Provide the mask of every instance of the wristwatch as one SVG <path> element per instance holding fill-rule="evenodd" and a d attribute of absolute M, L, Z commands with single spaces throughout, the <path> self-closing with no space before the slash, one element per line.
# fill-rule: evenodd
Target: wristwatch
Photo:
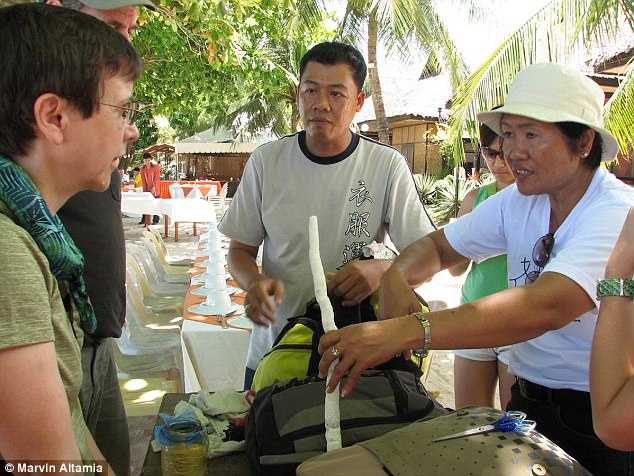
<path fill-rule="evenodd" d="M 597 300 L 601 300 L 603 297 L 616 296 L 626 297 L 634 300 L 634 279 L 617 278 L 615 279 L 606 279 L 597 281 Z"/>
<path fill-rule="evenodd" d="M 425 314 L 421 312 L 416 312 L 412 314 L 419 322 L 423 328 L 424 336 L 424 344 L 422 348 L 416 349 L 414 350 L 414 354 L 420 357 L 426 356 L 429 352 L 431 344 L 431 329 L 429 321 L 427 319 Z"/>

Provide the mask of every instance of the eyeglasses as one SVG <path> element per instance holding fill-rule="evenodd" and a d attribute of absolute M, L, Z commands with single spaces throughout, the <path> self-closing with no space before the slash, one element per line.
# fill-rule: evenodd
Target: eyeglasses
<path fill-rule="evenodd" d="M 482 155 L 488 160 L 494 161 L 498 158 L 502 160 L 503 160 L 503 154 L 501 150 L 499 150 L 486 146 L 482 146 L 481 149 Z"/>
<path fill-rule="evenodd" d="M 536 281 L 540 274 L 543 267 L 547 264 L 550 259 L 555 242 L 553 233 L 547 233 L 547 234 L 539 238 L 533 247 L 532 258 L 536 266 L 540 268 L 540 270 L 535 270 L 528 273 L 527 277 L 530 283 Z"/>
<path fill-rule="evenodd" d="M 137 119 L 138 115 L 141 110 L 145 105 L 135 100 L 131 100 L 124 106 L 120 106 L 107 103 L 103 102 L 98 102 L 98 104 L 107 106 L 115 108 L 126 111 L 125 117 L 126 121 L 129 125 L 133 125 Z"/>
<path fill-rule="evenodd" d="M 140 111 L 148 105 L 135 100 L 130 100 L 126 105 L 122 106 L 112 104 L 104 102 L 97 101 L 97 104 L 103 105 L 111 107 L 125 111 L 124 117 L 128 125 L 133 125 L 137 118 Z M 84 102 L 91 102 L 87 99 L 70 96 L 62 96 L 68 99 L 76 100 Z"/>

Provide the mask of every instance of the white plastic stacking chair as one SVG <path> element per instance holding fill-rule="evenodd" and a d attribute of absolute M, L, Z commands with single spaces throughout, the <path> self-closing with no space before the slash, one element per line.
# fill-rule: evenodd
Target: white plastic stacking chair
<path fill-rule="evenodd" d="M 178 198 L 185 198 L 185 195 L 183 190 L 180 185 L 176 184 L 173 184 L 169 186 L 170 196 L 175 199 Z"/>
<path fill-rule="evenodd" d="M 176 291 L 168 294 L 177 294 L 179 289 L 183 290 L 183 293 L 186 292 L 189 285 L 189 281 L 167 281 L 167 275 L 161 267 L 157 268 L 157 264 L 152 259 L 145 246 L 136 243 L 126 242 L 126 248 L 132 255 L 147 278 L 151 288 L 155 288 L 159 289 L 163 288 Z"/>
<path fill-rule="evenodd" d="M 144 285 L 143 278 L 139 268 L 132 261 L 128 260 L 126 267 L 126 282 L 127 298 L 133 302 L 137 307 L 141 307 L 150 312 L 167 312 L 171 314 L 175 317 L 182 314 L 184 299 L 184 294 L 179 296 L 162 296 L 152 295 L 149 286 Z"/>
<path fill-rule="evenodd" d="M 173 313 L 169 314 L 149 313 L 141 304 L 139 306 L 138 291 L 131 292 L 129 289 L 127 292 L 125 329 L 127 332 L 127 342 L 139 351 L 155 351 L 160 348 L 165 347 L 180 347 L 180 325 L 183 317 L 177 316 Z"/>
<path fill-rule="evenodd" d="M 147 255 L 144 249 L 138 245 L 132 244 L 126 246 L 127 251 L 126 256 L 127 263 L 134 268 L 140 283 L 143 289 L 144 295 L 169 296 L 185 296 L 188 286 L 183 284 L 168 283 L 160 282 L 150 277 L 146 271 L 144 266 L 140 263 L 136 256 L 140 252 Z M 132 247 L 137 248 L 134 252 Z"/>
<path fill-rule="evenodd" d="M 219 194 L 216 196 L 212 196 L 208 195 L 208 200 L 212 202 L 215 206 L 217 219 L 220 219 L 224 214 L 226 207 L 226 199 L 228 191 L 228 182 L 225 182 L 221 189 Z"/>
<path fill-rule="evenodd" d="M 153 241 L 155 245 L 160 258 L 164 266 L 191 266 L 193 259 L 191 258 L 176 256 L 171 256 L 160 233 L 150 226 L 148 229 L 143 232 L 143 235 Z"/>
<path fill-rule="evenodd" d="M 177 333 L 182 323 L 182 313 L 172 308 L 150 308 L 143 303 L 143 297 L 139 286 L 131 272 L 130 267 L 126 271 L 126 320 L 134 329 L 142 328 L 146 336 Z"/>
<path fill-rule="evenodd" d="M 178 346 L 169 344 L 160 348 L 140 348 L 131 342 L 127 325 L 124 325 L 121 337 L 114 339 L 114 355 L 117 367 L 119 372 L 123 372 L 129 376 L 139 375 L 141 377 L 147 377 L 149 373 L 161 373 L 168 372 L 172 369 L 177 370 L 180 374 L 180 341 Z"/>
<path fill-rule="evenodd" d="M 171 283 L 180 283 L 185 284 L 189 283 L 190 276 L 186 271 L 184 272 L 182 267 L 170 266 L 164 266 L 160 259 L 154 242 L 145 237 L 142 237 L 142 241 L 149 256 L 154 265 L 160 280 Z"/>
<path fill-rule="evenodd" d="M 129 301 L 126 307 L 126 321 L 123 327 L 121 336 L 115 340 L 115 361 L 119 370 L 129 375 L 139 374 L 141 376 L 148 376 L 147 373 L 160 372 L 175 370 L 182 382 L 181 348 L 180 329 L 177 325 L 163 325 L 145 324 Z"/>
<path fill-rule="evenodd" d="M 148 280 L 151 288 L 159 289 L 163 287 L 167 289 L 171 288 L 175 289 L 179 287 L 185 292 L 189 283 L 179 283 L 169 282 L 164 279 L 164 274 L 161 269 L 157 269 L 156 265 L 150 256 L 144 245 L 130 242 L 126 242 L 126 250 L 132 255 Z"/>

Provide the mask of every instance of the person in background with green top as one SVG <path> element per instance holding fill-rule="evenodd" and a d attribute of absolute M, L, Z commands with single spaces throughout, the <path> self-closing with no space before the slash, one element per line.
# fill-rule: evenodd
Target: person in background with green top
<path fill-rule="evenodd" d="M 0 248 L 0 405 L 3 413 L 0 421 L 0 466 L 7 471 L 18 470 L 17 462 L 30 462 L 40 465 L 37 472 L 44 474 L 101 472 L 113 475 L 85 424 L 78 397 L 82 380 L 81 349 L 85 334 L 94 333 L 97 323 L 83 277 L 84 258 L 56 214 L 70 197 L 82 190 L 105 191 L 127 145 L 140 135 L 133 122 L 137 112 L 131 100 L 133 84 L 143 70 L 138 55 L 124 37 L 102 21 L 74 10 L 32 3 L 0 9 L 0 54 L 5 66 L 0 72 Z"/>
<path fill-rule="evenodd" d="M 511 387 L 515 382 L 515 377 L 508 372 L 508 354 L 510 345 L 490 348 L 455 350 L 454 375 L 455 408 L 459 409 L 471 405 L 494 407 L 495 386 L 498 381 L 500 407 L 504 410 L 511 396 Z M 515 183 L 515 179 L 506 163 L 502 154 L 502 142 L 500 136 L 483 123 L 480 127 L 481 151 L 488 168 L 495 177 L 495 181 L 471 190 L 465 197 L 459 210 L 458 217 L 465 215 L 489 197 Z M 500 255 L 477 263 L 471 261 L 471 269 L 462 288 L 461 305 L 508 288 L 507 255 Z M 463 263 L 448 270 L 454 276 L 463 274 L 469 268 L 469 263 Z"/>

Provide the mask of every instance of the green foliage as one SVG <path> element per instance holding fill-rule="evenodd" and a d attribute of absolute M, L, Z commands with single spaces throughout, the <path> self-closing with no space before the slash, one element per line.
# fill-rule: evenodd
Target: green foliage
<path fill-rule="evenodd" d="M 146 70 L 135 89 L 136 96 L 141 100 L 152 104 L 155 114 L 165 116 L 173 127 L 177 138 L 187 137 L 214 125 L 221 125 L 230 128 L 237 119 L 250 131 L 271 127 L 277 134 L 285 134 L 298 119 L 292 117 L 299 58 L 314 42 L 321 41 L 333 35 L 324 26 L 324 17 L 316 1 L 298 0 L 159 0 L 159 12 L 142 11 L 140 20 L 141 30 L 134 40 L 134 45 L 145 60 Z"/>
<path fill-rule="evenodd" d="M 146 148 L 155 144 L 158 142 L 159 133 L 158 128 L 153 118 L 151 109 L 145 108 L 140 112 L 136 122 L 137 127 L 139 131 L 139 138 L 134 143 L 134 148 L 137 150 Z"/>
<path fill-rule="evenodd" d="M 440 155 L 449 161 L 451 161 L 453 157 L 453 143 L 450 136 L 450 129 L 448 125 L 443 123 L 438 123 L 436 133 L 431 135 L 430 139 L 432 143 L 439 145 L 439 151 Z"/>
<path fill-rule="evenodd" d="M 434 196 L 437 179 L 431 175 L 423 174 L 413 174 L 413 178 L 419 195 L 421 199 L 425 205 L 429 205 L 433 203 Z"/>
<path fill-rule="evenodd" d="M 244 78 L 243 88 L 246 93 L 230 104 L 228 108 L 215 116 L 214 125 L 230 128 L 233 124 L 239 132 L 245 131 L 251 133 L 269 129 L 276 135 L 281 136 L 295 131 L 300 119 L 298 109 L 294 106 L 299 77 L 299 66 L 301 58 L 312 45 L 331 39 L 335 30 L 327 28 L 326 16 L 319 13 L 320 21 L 308 31 L 305 24 L 297 26 L 294 34 L 286 34 L 274 39 L 266 37 L 260 40 L 259 47 L 254 60 L 268 67 L 257 74 L 252 74 Z"/>
<path fill-rule="evenodd" d="M 619 86 L 617 90 L 606 104 L 604 108 L 605 127 L 613 133 L 617 139 L 620 147 L 622 151 L 627 151 L 634 150 L 634 67 L 630 66 L 625 79 Z"/>
<path fill-rule="evenodd" d="M 454 111 L 450 119 L 454 163 L 461 163 L 464 159 L 463 135 L 468 135 L 475 142 L 477 138 L 477 113 L 502 104 L 511 82 L 519 70 L 527 65 L 542 61 L 576 64 L 578 53 L 585 48 L 600 45 L 615 35 L 619 30 L 634 31 L 634 3 L 630 0 L 593 1 L 589 0 L 552 0 L 507 38 L 477 70 L 461 84 L 453 100 Z M 634 103 L 631 99 L 634 77 L 631 73 L 634 63 L 630 63 L 626 81 L 622 83 L 604 110 L 604 118 L 609 130 L 617 137 L 623 151 L 628 151 L 628 145 L 634 144 L 634 130 L 632 119 L 634 115 Z"/>
<path fill-rule="evenodd" d="M 418 192 L 432 220 L 437 224 L 444 224 L 448 222 L 450 217 L 454 217 L 462 202 L 467 193 L 474 188 L 478 187 L 492 180 L 493 176 L 489 173 L 484 173 L 480 180 L 459 180 L 457 200 L 456 199 L 456 187 L 454 175 L 449 175 L 440 179 L 430 175 L 418 174 L 413 175 Z"/>
<path fill-rule="evenodd" d="M 480 182 L 476 180 L 459 180 L 456 197 L 456 184 L 454 175 L 447 175 L 445 178 L 436 182 L 434 200 L 432 204 L 427 209 L 434 222 L 438 224 L 443 224 L 448 222 L 450 218 L 455 217 L 462 201 L 468 192 L 472 189 L 480 185 Z"/>
<path fill-rule="evenodd" d="M 376 19 L 378 28 L 378 38 L 386 48 L 388 54 L 396 53 L 404 62 L 409 63 L 412 58 L 412 41 L 426 53 L 434 55 L 436 69 L 445 71 L 449 75 L 452 87 L 456 87 L 467 74 L 467 67 L 460 53 L 454 45 L 442 20 L 438 15 L 434 3 L 429 0 L 347 0 L 345 14 L 339 29 L 338 38 L 353 44 L 361 45 L 365 32 L 365 27 L 371 15 Z M 462 0 L 459 7 L 477 11 L 477 2 L 470 0 Z"/>

